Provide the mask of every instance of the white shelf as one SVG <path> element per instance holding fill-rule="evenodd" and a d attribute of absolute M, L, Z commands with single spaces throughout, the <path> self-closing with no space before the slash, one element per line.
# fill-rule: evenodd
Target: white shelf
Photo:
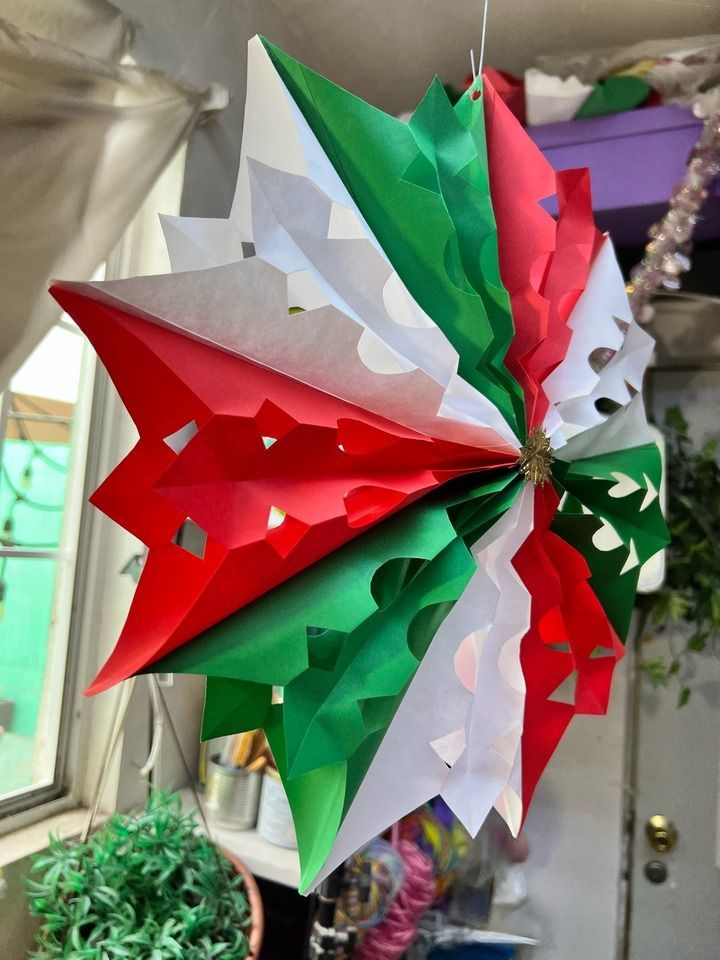
<path fill-rule="evenodd" d="M 254 830 L 235 830 L 217 826 L 209 821 L 211 839 L 241 859 L 254 876 L 272 881 L 285 886 L 297 889 L 300 881 L 300 868 L 297 850 L 284 848 L 268 842 Z M 183 809 L 189 810 L 197 807 L 193 791 L 187 788 L 181 791 Z"/>

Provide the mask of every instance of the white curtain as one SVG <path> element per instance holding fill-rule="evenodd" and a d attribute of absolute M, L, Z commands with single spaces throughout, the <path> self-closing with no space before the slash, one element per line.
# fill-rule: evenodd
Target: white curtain
<path fill-rule="evenodd" d="M 0 390 L 58 317 L 60 312 L 46 291 L 51 278 L 88 279 L 120 238 L 151 186 L 204 111 L 219 106 L 217 90 L 199 92 L 185 88 L 159 72 L 118 63 L 132 31 L 127 21 L 104 0 L 0 0 L 0 12 L 12 5 L 25 26 L 48 33 L 53 39 L 34 35 L 0 19 L 0 278 Z M 105 60 L 70 48 L 74 44 L 104 55 Z"/>
<path fill-rule="evenodd" d="M 0 0 L 0 17 L 24 32 L 98 59 L 118 62 L 131 46 L 135 26 L 120 9 L 107 0 Z"/>

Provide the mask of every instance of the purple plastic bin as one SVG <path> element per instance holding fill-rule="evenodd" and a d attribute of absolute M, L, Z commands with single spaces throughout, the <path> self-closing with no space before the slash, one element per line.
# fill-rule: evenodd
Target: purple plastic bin
<path fill-rule="evenodd" d="M 687 110 L 676 106 L 658 106 L 607 116 L 527 128 L 529 134 L 556 170 L 586 166 L 590 168 L 594 208 L 599 228 L 610 231 L 616 244 L 622 246 L 645 244 L 647 228 L 663 214 L 674 186 L 683 174 L 689 153 L 700 134 L 702 123 Z M 720 238 L 720 185 L 717 181 L 704 211 L 704 218 L 696 230 L 696 239 Z M 553 214 L 558 213 L 555 197 L 543 204 Z"/>

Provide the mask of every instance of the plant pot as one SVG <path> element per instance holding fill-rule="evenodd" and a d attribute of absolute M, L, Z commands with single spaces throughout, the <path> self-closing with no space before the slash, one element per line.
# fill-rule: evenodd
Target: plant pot
<path fill-rule="evenodd" d="M 257 884 L 252 874 L 242 861 L 224 847 L 220 846 L 219 848 L 224 857 L 230 862 L 236 874 L 242 875 L 252 918 L 252 924 L 248 936 L 250 948 L 250 956 L 255 960 L 259 957 L 264 935 L 264 908 Z"/>

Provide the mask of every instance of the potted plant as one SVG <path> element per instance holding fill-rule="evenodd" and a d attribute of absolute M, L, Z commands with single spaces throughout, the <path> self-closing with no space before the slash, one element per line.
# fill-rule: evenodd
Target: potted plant
<path fill-rule="evenodd" d="M 143 810 L 126 815 L 114 815 L 85 842 L 64 842 L 52 837 L 47 850 L 33 858 L 29 891 L 31 913 L 41 919 L 33 956 L 38 960 L 64 958 L 102 960 L 204 960 L 217 957 L 229 960 L 257 957 L 262 939 L 263 925 L 262 904 L 252 875 L 234 858 L 229 858 L 199 830 L 194 813 L 182 814 L 178 796 L 154 791 Z"/>

